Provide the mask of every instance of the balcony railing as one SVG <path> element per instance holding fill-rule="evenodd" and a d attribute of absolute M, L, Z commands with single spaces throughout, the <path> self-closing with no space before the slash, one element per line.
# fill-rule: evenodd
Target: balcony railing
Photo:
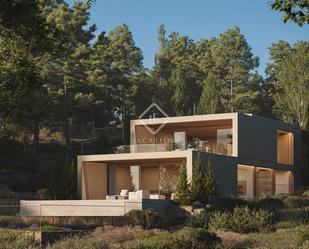
<path fill-rule="evenodd" d="M 133 153 L 152 152 L 160 152 L 173 151 L 174 149 L 174 143 L 158 143 L 156 144 L 141 144 L 125 145 L 117 146 L 119 147 L 115 148 L 115 153 Z"/>
<path fill-rule="evenodd" d="M 188 142 L 185 147 L 181 145 L 183 144 L 169 143 L 144 144 L 142 144 L 122 145 L 115 148 L 115 153 L 131 153 L 154 152 L 160 152 L 175 151 L 187 149 L 191 149 L 197 151 L 212 153 L 217 154 L 231 155 L 232 153 L 232 144 L 227 144 L 225 145 L 221 144 L 216 146 L 216 145 L 209 143 L 209 141 L 195 141 L 193 142 Z"/>

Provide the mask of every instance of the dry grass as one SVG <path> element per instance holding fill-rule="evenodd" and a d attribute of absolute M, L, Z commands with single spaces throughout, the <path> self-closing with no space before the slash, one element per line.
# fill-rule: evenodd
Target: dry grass
<path fill-rule="evenodd" d="M 241 244 L 245 243 L 247 236 L 245 235 L 240 234 L 232 232 L 217 231 L 216 233 L 218 237 L 220 237 L 222 241 L 218 247 L 218 249 L 227 249 L 238 248 Z"/>
<path fill-rule="evenodd" d="M 124 227 L 101 227 L 97 228 L 94 232 L 89 235 L 89 237 L 95 239 L 99 238 L 103 238 L 108 242 L 111 249 L 117 249 L 126 248 L 126 245 L 134 240 L 139 239 L 150 237 L 162 234 L 167 232 L 159 230 L 158 229 L 148 230 L 143 230 L 142 228 L 126 226 Z"/>
<path fill-rule="evenodd" d="M 221 244 L 218 247 L 218 249 L 309 249 L 309 240 L 306 238 L 309 238 L 309 231 L 305 226 L 291 229 L 279 229 L 275 232 L 269 233 L 254 233 L 242 235 L 236 233 L 228 232 L 216 231 L 217 234 L 222 240 Z"/>

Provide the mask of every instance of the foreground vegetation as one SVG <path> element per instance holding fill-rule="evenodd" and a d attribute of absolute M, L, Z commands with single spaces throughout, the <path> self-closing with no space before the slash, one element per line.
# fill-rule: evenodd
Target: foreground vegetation
<path fill-rule="evenodd" d="M 269 233 L 251 233 L 246 235 L 230 232 L 217 231 L 216 234 L 212 232 L 208 232 L 206 229 L 185 227 L 175 232 L 154 229 L 150 230 L 144 230 L 140 228 L 128 227 L 122 227 L 106 229 L 99 229 L 85 237 L 79 238 L 77 237 L 69 238 L 59 241 L 52 245 L 47 246 L 48 249 L 110 249 L 158 249 L 189 249 L 193 248 L 234 249 L 244 249 L 249 248 L 262 249 L 266 248 L 273 249 L 305 249 L 309 248 L 309 225 L 301 225 L 297 227 L 289 229 L 281 229 L 275 232 Z M 38 243 L 33 241 L 31 235 L 21 235 L 20 232 L 4 230 L 0 230 L 0 244 L 2 249 L 29 249 L 40 248 Z"/>
<path fill-rule="evenodd" d="M 309 249 L 309 199 L 305 192 L 305 196 L 291 196 L 285 195 L 274 198 L 269 197 L 255 200 L 247 200 L 227 198 L 215 198 L 203 209 L 199 209 L 185 219 L 171 216 L 163 218 L 158 216 L 154 211 L 148 209 L 141 211 L 135 210 L 128 213 L 123 219 L 123 226 L 98 226 L 86 236 L 66 238 L 46 247 L 50 249 L 82 248 L 97 249 L 174 249 L 207 248 L 212 249 L 262 249 L 266 248 L 275 249 Z M 0 226 L 4 228 L 0 229 L 0 242 L 1 248 L 8 249 L 39 248 L 38 242 L 34 241 L 32 232 L 40 229 L 33 225 L 22 230 L 19 223 L 23 222 L 21 217 L 10 218 L 6 217 L 0 217 Z M 47 221 L 43 220 L 43 231 L 64 231 L 68 229 L 66 225 L 50 226 Z M 81 224 L 71 225 L 71 229 L 82 229 Z M 28 224 L 38 223 L 38 219 L 27 220 Z M 89 225 L 88 229 L 94 227 Z"/>

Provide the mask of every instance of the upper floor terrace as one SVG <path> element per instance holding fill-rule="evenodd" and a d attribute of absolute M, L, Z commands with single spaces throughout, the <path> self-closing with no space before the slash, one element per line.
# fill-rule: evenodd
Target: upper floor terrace
<path fill-rule="evenodd" d="M 165 118 L 134 120 L 131 121 L 131 144 L 126 146 L 122 146 L 117 149 L 115 153 L 164 152 L 169 151 L 192 150 L 225 155 L 236 156 L 237 152 L 236 142 L 237 114 L 235 113 L 231 113 L 229 114 L 201 115 L 195 116 L 172 117 Z"/>

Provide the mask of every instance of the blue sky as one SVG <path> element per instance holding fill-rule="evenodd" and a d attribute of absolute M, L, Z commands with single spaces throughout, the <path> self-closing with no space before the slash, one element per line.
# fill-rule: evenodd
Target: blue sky
<path fill-rule="evenodd" d="M 182 35 L 186 35 L 195 40 L 202 38 L 208 38 L 219 35 L 227 29 L 235 26 L 239 26 L 241 31 L 245 36 L 254 54 L 260 58 L 260 66 L 258 70 L 260 73 L 264 73 L 265 67 L 269 61 L 268 48 L 272 43 L 281 40 L 285 40 L 291 43 L 301 40 L 309 40 L 309 25 L 300 27 L 291 22 L 284 24 L 281 19 L 282 14 L 272 10 L 268 5 L 268 0 L 222 0 L 218 1 L 204 0 L 193 0 L 189 1 L 181 0 L 97 0 L 97 2 L 91 10 L 91 17 L 90 22 L 97 24 L 98 32 L 105 31 L 109 31 L 115 27 L 123 23 L 127 24 L 132 32 L 137 46 L 142 49 L 144 57 L 144 63 L 145 67 L 151 67 L 154 63 L 154 55 L 158 48 L 157 35 L 157 30 L 160 24 L 164 24 L 168 33 L 176 31 Z M 69 3 L 75 2 L 70 0 Z"/>

